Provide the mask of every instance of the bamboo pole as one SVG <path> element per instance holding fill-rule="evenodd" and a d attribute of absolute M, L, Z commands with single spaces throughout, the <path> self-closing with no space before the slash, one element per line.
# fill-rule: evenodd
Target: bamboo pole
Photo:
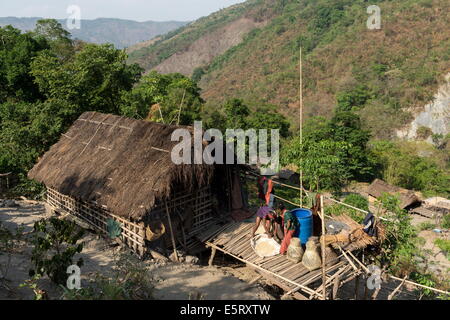
<path fill-rule="evenodd" d="M 254 268 L 255 268 L 278 278 L 287 282 L 295 286 L 299 287 L 306 292 L 310 294 L 315 294 L 314 290 L 311 289 L 303 285 L 297 283 L 291 280 L 269 270 L 267 270 L 249 261 L 243 259 L 231 253 L 226 251 L 212 243 L 208 242 L 207 241 L 207 245 L 213 248 L 215 248 L 233 257 L 238 260 L 247 264 Z"/>
<path fill-rule="evenodd" d="M 325 246 L 325 219 L 324 212 L 323 199 L 323 195 L 321 195 L 320 198 L 321 210 L 322 230 L 322 242 L 321 246 L 322 258 L 322 274 L 323 292 L 322 297 L 323 295 L 323 300 L 326 300 L 326 273 L 325 269 L 326 265 Z"/>
<path fill-rule="evenodd" d="M 168 218 L 169 226 L 171 237 L 174 253 L 176 261 L 179 261 L 177 250 L 176 248 L 176 244 L 173 231 L 171 219 L 168 207 L 167 205 L 167 201 L 164 201 L 165 205 L 166 213 Z"/>
<path fill-rule="evenodd" d="M 299 108 L 300 106 L 299 115 L 299 119 L 300 139 L 300 147 L 302 152 L 303 146 L 303 136 L 302 132 L 303 128 L 303 94 L 302 65 L 302 47 L 300 47 L 300 65 L 299 74 L 300 78 L 299 91 L 300 99 L 299 104 L 300 102 Z M 303 208 L 303 199 L 302 195 L 303 181 L 303 158 L 301 155 L 300 160 L 300 207 Z"/>
<path fill-rule="evenodd" d="M 180 104 L 178 116 L 177 125 L 179 125 L 181 112 L 184 100 L 185 99 L 186 89 L 185 89 L 183 93 L 183 96 Z"/>
<path fill-rule="evenodd" d="M 392 300 L 395 295 L 401 288 L 404 284 L 406 280 L 407 276 L 405 276 L 403 280 L 398 287 L 396 287 L 394 291 L 390 294 L 389 293 L 388 300 Z"/>
<path fill-rule="evenodd" d="M 400 281 L 404 281 L 404 282 L 414 286 L 423 288 L 427 289 L 440 293 L 448 295 L 450 295 L 450 292 L 430 287 L 425 285 L 419 284 L 409 280 L 405 280 L 401 278 L 396 277 L 388 274 L 387 276 L 392 279 Z M 354 260 L 367 272 L 369 272 L 369 269 L 352 254 L 351 252 L 347 251 L 348 254 L 351 255 Z"/>

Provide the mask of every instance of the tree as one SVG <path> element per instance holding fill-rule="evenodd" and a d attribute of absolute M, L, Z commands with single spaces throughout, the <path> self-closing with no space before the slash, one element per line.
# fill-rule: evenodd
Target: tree
<path fill-rule="evenodd" d="M 229 129 L 241 129 L 246 130 L 249 126 L 248 119 L 247 119 L 250 114 L 250 110 L 248 106 L 244 102 L 243 100 L 234 98 L 226 101 L 223 107 L 225 113 L 226 119 L 226 127 Z"/>
<path fill-rule="evenodd" d="M 339 111 L 339 107 L 329 124 L 329 130 L 332 140 L 337 141 L 346 142 L 349 146 L 343 159 L 353 178 L 360 180 L 371 180 L 374 175 L 373 165 L 370 161 L 369 154 L 368 143 L 370 139 L 370 131 L 362 129 L 361 119 L 356 113 L 349 111 Z"/>
<path fill-rule="evenodd" d="M 200 96 L 200 90 L 195 82 L 180 74 L 159 74 L 155 70 L 142 78 L 138 84 L 129 92 L 124 94 L 121 113 L 128 116 L 141 119 L 148 118 L 153 121 L 160 122 L 184 125 L 192 125 L 194 120 L 199 120 L 201 116 L 201 109 L 204 102 Z"/>
<path fill-rule="evenodd" d="M 37 21 L 36 26 L 34 33 L 37 37 L 41 37 L 45 39 L 49 43 L 53 53 L 59 58 L 64 61 L 71 58 L 75 52 L 72 40 L 71 39 L 71 34 L 66 30 L 62 26 L 57 20 L 53 19 L 42 19 Z"/>
<path fill-rule="evenodd" d="M 31 74 L 35 77 L 35 81 L 48 100 L 54 99 L 63 100 L 74 106 L 77 110 L 72 114 L 76 117 L 84 111 L 96 111 L 108 113 L 119 114 L 123 93 L 131 89 L 140 76 L 142 69 L 136 65 L 126 65 L 126 52 L 114 48 L 110 45 L 101 45 L 87 44 L 83 49 L 75 54 L 73 59 L 65 63 L 61 64 L 57 56 L 50 52 L 42 52 L 32 63 Z"/>
<path fill-rule="evenodd" d="M 4 28 L 0 28 L 0 103 L 10 100 L 33 102 L 42 98 L 37 85 L 34 83 L 33 78 L 30 74 L 30 64 L 33 58 L 37 56 L 39 52 L 49 48 L 49 46 L 45 39 L 34 39 L 30 33 L 23 34 L 18 30 L 10 26 Z"/>
<path fill-rule="evenodd" d="M 343 155 L 350 146 L 344 142 L 338 142 L 331 140 L 325 140 L 315 141 L 311 139 L 304 139 L 302 144 L 298 135 L 282 148 L 281 164 L 286 165 L 293 164 L 297 166 L 299 172 L 303 168 L 305 186 L 311 190 L 329 189 L 338 192 L 346 183 L 351 176 L 343 160 Z"/>

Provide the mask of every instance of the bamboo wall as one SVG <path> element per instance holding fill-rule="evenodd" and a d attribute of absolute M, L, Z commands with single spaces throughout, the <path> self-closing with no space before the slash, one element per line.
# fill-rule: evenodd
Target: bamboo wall
<path fill-rule="evenodd" d="M 145 238 L 146 221 L 155 220 L 165 221 L 167 217 L 165 206 L 162 202 L 153 209 L 140 221 L 133 221 L 113 214 L 104 207 L 100 207 L 94 203 L 89 203 L 77 200 L 69 196 L 62 194 L 51 188 L 47 188 L 47 203 L 57 211 L 70 214 L 80 219 L 102 233 L 107 235 L 107 220 L 111 218 L 117 221 L 121 224 L 122 230 L 120 237 L 121 241 L 131 248 L 141 257 L 146 253 L 147 244 Z M 167 200 L 167 206 L 171 216 L 175 216 L 176 212 L 182 212 L 188 207 L 192 208 L 193 212 L 193 219 L 192 228 L 186 231 L 187 237 L 192 238 L 197 234 L 205 230 L 213 220 L 213 197 L 209 187 L 205 187 L 194 192 L 181 194 L 182 193 L 175 194 L 171 199 Z M 168 225 L 165 229 L 169 230 Z"/>

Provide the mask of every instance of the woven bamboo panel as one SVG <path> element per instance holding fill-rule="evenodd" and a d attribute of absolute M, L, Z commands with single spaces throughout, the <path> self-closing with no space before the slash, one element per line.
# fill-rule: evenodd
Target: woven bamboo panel
<path fill-rule="evenodd" d="M 62 194 L 51 188 L 47 188 L 47 201 L 49 205 L 60 211 L 66 212 L 80 219 L 101 232 L 107 235 L 107 220 L 111 218 L 119 222 L 122 226 L 121 241 L 135 251 L 139 256 L 143 256 L 146 251 L 145 232 L 145 225 L 144 220 L 149 219 L 166 219 L 167 217 L 164 205 L 159 205 L 147 214 L 143 221 L 134 222 L 113 214 L 106 209 L 93 203 L 88 203 L 77 200 L 69 196 Z M 167 201 L 167 207 L 172 214 L 176 209 L 181 211 L 190 206 L 193 211 L 193 222 L 191 230 L 186 231 L 189 237 L 191 243 L 194 236 L 208 228 L 213 220 L 212 200 L 212 196 L 210 188 L 203 188 L 191 193 L 175 194 L 172 199 Z"/>

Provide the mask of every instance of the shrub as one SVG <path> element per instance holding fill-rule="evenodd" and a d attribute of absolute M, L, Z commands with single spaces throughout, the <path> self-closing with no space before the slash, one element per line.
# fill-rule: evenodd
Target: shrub
<path fill-rule="evenodd" d="M 77 290 L 71 290 L 64 288 L 63 299 L 70 300 L 149 300 L 153 299 L 153 290 L 152 279 L 147 271 L 146 266 L 133 255 L 129 254 L 121 254 L 116 262 L 115 269 L 110 277 L 103 275 L 97 273 L 91 281 L 88 287 Z"/>
<path fill-rule="evenodd" d="M 433 133 L 431 129 L 427 127 L 422 126 L 418 128 L 416 134 L 418 138 L 424 140 L 428 139 Z"/>
<path fill-rule="evenodd" d="M 434 242 L 435 245 L 439 247 L 439 249 L 441 249 L 447 257 L 448 260 L 450 260 L 450 240 L 442 239 L 436 239 Z"/>
<path fill-rule="evenodd" d="M 444 215 L 442 223 L 442 228 L 449 229 L 450 229 L 450 214 L 445 214 L 447 215 Z"/>
<path fill-rule="evenodd" d="M 416 271 L 416 267 L 413 262 L 414 256 L 420 253 L 417 248 L 418 237 L 415 230 L 411 223 L 411 219 L 408 213 L 399 207 L 400 201 L 398 197 L 384 193 L 378 201 L 382 208 L 388 212 L 385 216 L 388 219 L 382 223 L 386 226 L 386 239 L 381 245 L 380 255 L 377 258 L 382 265 L 387 265 L 389 270 L 395 274 L 400 275 L 406 275 L 411 272 Z"/>
<path fill-rule="evenodd" d="M 369 210 L 368 205 L 368 200 L 364 197 L 358 194 L 350 194 L 345 198 L 344 203 L 348 204 L 360 209 L 368 211 Z M 362 223 L 364 219 L 365 215 L 363 212 L 349 208 L 348 209 L 351 218 L 353 219 L 357 222 Z"/>
<path fill-rule="evenodd" d="M 425 222 L 421 223 L 418 227 L 419 231 L 427 230 L 431 230 L 435 228 L 436 228 L 436 224 L 429 222 Z"/>
<path fill-rule="evenodd" d="M 34 246 L 31 259 L 34 266 L 30 271 L 30 276 L 37 274 L 42 275 L 47 274 L 52 281 L 56 284 L 65 285 L 68 277 L 67 268 L 73 264 L 73 258 L 76 253 L 80 253 L 84 247 L 82 243 L 77 244 L 84 234 L 84 230 L 80 229 L 73 221 L 61 220 L 55 217 L 53 217 L 47 220 L 43 219 L 36 222 L 34 227 L 32 243 Z M 84 261 L 80 258 L 77 262 L 77 266 L 81 267 Z"/>

